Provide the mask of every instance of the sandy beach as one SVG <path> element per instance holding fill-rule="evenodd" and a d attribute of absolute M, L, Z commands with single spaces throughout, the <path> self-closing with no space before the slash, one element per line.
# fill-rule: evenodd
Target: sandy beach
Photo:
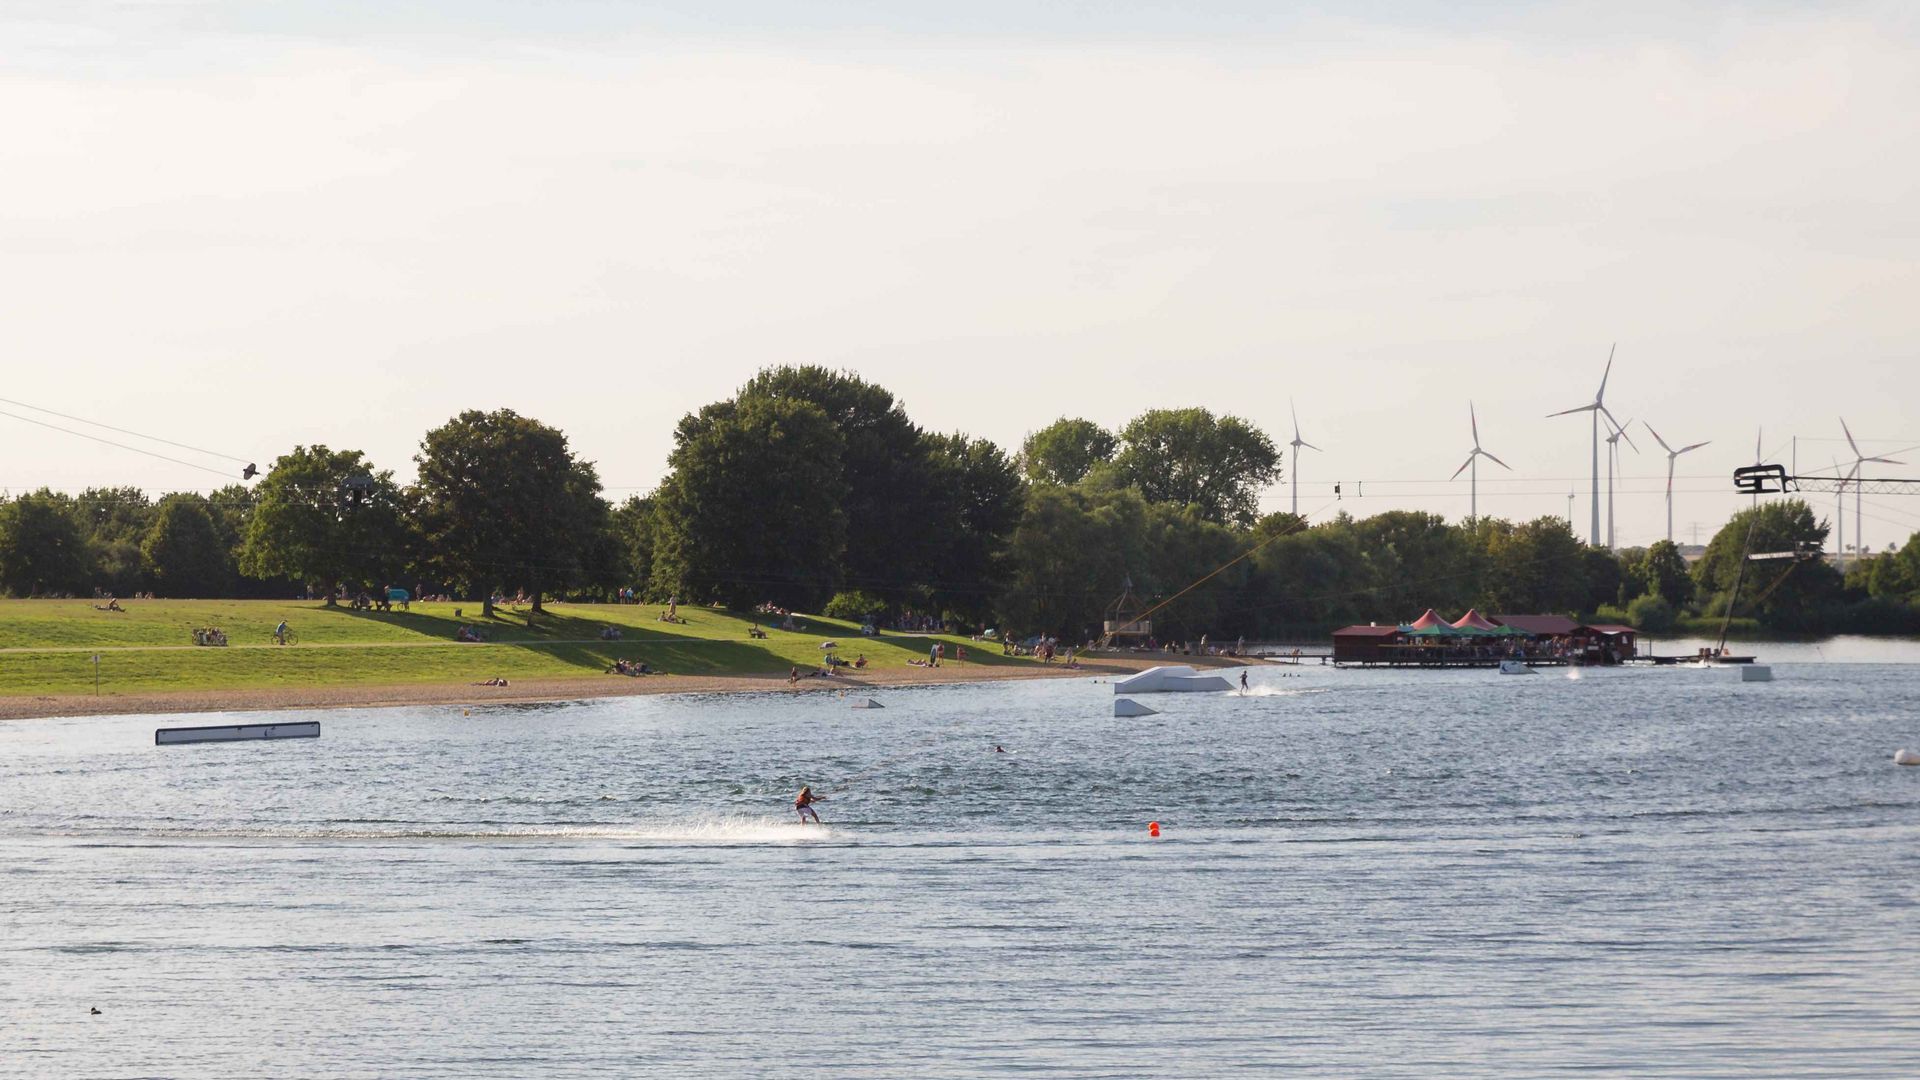
<path fill-rule="evenodd" d="M 468 705 L 508 702 L 542 702 L 670 693 L 813 693 L 1032 678 L 1096 678 L 1122 676 L 1164 664 L 1186 664 L 1200 669 L 1242 666 L 1235 658 L 1129 653 L 1082 658 L 1076 670 L 1060 664 L 1026 667 L 984 666 L 950 663 L 936 669 L 909 667 L 870 670 L 852 676 L 804 677 L 792 686 L 785 675 L 747 676 L 683 676 L 670 674 L 638 677 L 607 675 L 574 678 L 513 680 L 509 687 L 493 687 L 460 683 L 419 683 L 395 685 L 329 685 L 151 693 L 0 697 L 0 720 L 64 716 L 210 713 L 244 711 L 420 705 Z"/>

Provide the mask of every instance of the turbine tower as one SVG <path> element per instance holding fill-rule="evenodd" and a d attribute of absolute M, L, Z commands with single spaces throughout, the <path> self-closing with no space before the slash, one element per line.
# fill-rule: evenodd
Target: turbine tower
<path fill-rule="evenodd" d="M 1551 414 L 1548 418 L 1586 411 L 1593 413 L 1592 431 L 1592 483 L 1590 545 L 1599 547 L 1600 537 L 1600 513 L 1599 472 L 1600 450 L 1599 418 L 1604 413 L 1611 422 L 1614 418 L 1604 405 L 1604 394 L 1615 350 L 1611 346 L 1602 382 L 1593 402 L 1583 406 Z"/>
<path fill-rule="evenodd" d="M 1477 520 L 1477 460 L 1482 456 L 1511 471 L 1510 466 L 1481 448 L 1477 428 L 1477 416 L 1470 400 L 1470 419 L 1473 437 L 1473 447 L 1466 460 L 1450 479 L 1457 478 L 1460 472 L 1472 467 L 1470 479 L 1470 520 Z"/>
<path fill-rule="evenodd" d="M 1290 410 L 1292 414 L 1294 434 L 1293 438 L 1288 445 L 1292 447 L 1294 452 L 1292 464 L 1292 515 L 1298 517 L 1299 450 L 1303 447 L 1323 452 L 1320 448 L 1301 439 L 1296 408 L 1290 398 Z"/>
<path fill-rule="evenodd" d="M 1844 495 L 1846 484 L 1846 474 L 1839 462 L 1834 459 L 1834 474 L 1841 479 L 1836 485 L 1836 534 L 1837 538 L 1835 567 L 1844 574 L 1845 564 Z"/>
<path fill-rule="evenodd" d="M 1626 433 L 1626 426 L 1614 424 L 1610 413 L 1607 418 L 1613 431 L 1605 440 L 1608 445 L 1607 520 L 1607 546 L 1609 550 L 1615 550 L 1614 517 L 1614 479 L 1619 459 L 1618 442 L 1624 437 L 1637 454 L 1637 446 Z M 1631 417 L 1627 424 L 1633 423 Z"/>
<path fill-rule="evenodd" d="M 1673 482 L 1676 459 L 1681 455 L 1709 444 L 1710 440 L 1688 445 L 1676 450 L 1670 447 L 1649 423 L 1642 421 L 1643 424 L 1667 454 L 1666 510 L 1667 514 L 1667 532 L 1666 539 L 1670 544 L 1673 540 Z"/>
<path fill-rule="evenodd" d="M 1855 547 L 1858 552 L 1864 554 L 1862 498 L 1863 479 L 1862 468 L 1867 463 L 1905 464 L 1906 463 L 1885 457 L 1872 457 L 1863 455 L 1845 423 L 1841 417 L 1841 423 L 1848 442 L 1855 455 L 1855 461 L 1849 473 L 1849 479 L 1855 481 L 1856 513 Z"/>

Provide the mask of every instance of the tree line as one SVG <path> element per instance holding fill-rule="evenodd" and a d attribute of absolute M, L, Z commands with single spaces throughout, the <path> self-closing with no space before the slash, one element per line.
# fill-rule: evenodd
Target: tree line
<path fill-rule="evenodd" d="M 295 446 L 256 485 L 151 498 L 131 487 L 31 493 L 0 501 L 0 588 L 16 596 L 153 593 L 181 597 L 328 596 L 391 584 L 476 599 L 502 592 L 601 600 L 627 595 L 744 607 L 766 604 L 844 616 L 928 614 L 954 625 L 1092 638 L 1126 587 L 1135 599 L 1125 618 L 1154 605 L 1156 631 L 1168 640 L 1282 637 L 1354 622 L 1402 620 L 1423 611 L 1561 612 L 1619 618 L 1656 630 L 1725 613 L 1744 550 L 1818 549 L 1827 527 L 1799 500 L 1774 501 L 1734 517 L 1691 568 L 1671 542 L 1616 553 L 1582 544 L 1561 518 L 1448 520 L 1412 510 L 1309 522 L 1285 513 L 1259 514 L 1258 495 L 1282 476 L 1281 450 L 1249 421 L 1199 408 L 1149 410 L 1116 430 L 1068 417 L 1028 436 L 1016 453 L 963 432 L 937 433 L 916 425 L 888 390 L 849 374 L 809 365 L 766 368 L 730 397 L 685 415 L 676 426 L 667 476 L 653 493 L 614 504 L 559 430 L 508 410 L 463 412 L 421 438 L 410 485 L 357 451 Z M 1735 614 L 1781 630 L 1920 629 L 1920 548 L 1859 560 L 1844 578 L 1824 561 L 1750 563 Z"/>

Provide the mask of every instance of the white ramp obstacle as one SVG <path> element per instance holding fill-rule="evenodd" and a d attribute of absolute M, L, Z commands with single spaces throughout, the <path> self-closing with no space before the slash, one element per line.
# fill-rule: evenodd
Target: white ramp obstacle
<path fill-rule="evenodd" d="M 1772 674 L 1770 666 L 1760 665 L 1745 665 L 1740 668 L 1742 682 L 1759 682 L 1772 681 Z"/>
<path fill-rule="evenodd" d="M 852 704 L 852 708 L 859 709 L 882 709 L 886 707 L 883 704 L 871 698 L 857 700 Z"/>
<path fill-rule="evenodd" d="M 1127 698 L 1118 698 L 1113 705 L 1113 716 L 1118 717 L 1138 717 L 1158 715 L 1157 711 Z"/>
<path fill-rule="evenodd" d="M 1232 690 L 1232 684 L 1221 676 L 1201 675 L 1188 665 L 1168 665 L 1149 669 L 1113 683 L 1114 694 L 1169 692 L 1223 692 Z"/>

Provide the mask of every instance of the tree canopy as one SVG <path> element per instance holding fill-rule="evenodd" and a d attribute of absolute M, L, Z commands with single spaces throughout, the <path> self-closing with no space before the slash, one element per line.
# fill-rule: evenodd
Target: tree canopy
<path fill-rule="evenodd" d="M 1205 408 L 1153 409 L 1132 420 L 1120 433 L 1120 449 L 1112 461 L 1119 481 L 1138 490 L 1150 502 L 1192 506 L 1205 521 L 1250 526 L 1256 518 L 1259 491 L 1280 477 L 1279 454 L 1268 435 L 1236 416 L 1217 417 Z"/>
<path fill-rule="evenodd" d="M 679 429 L 669 463 L 673 471 L 657 492 L 650 511 L 653 590 L 700 602 L 718 600 L 739 608 L 766 601 L 801 610 L 817 609 L 839 586 L 848 525 L 847 486 L 841 466 L 846 443 L 834 421 L 818 406 L 802 398 L 749 396 Z"/>
<path fill-rule="evenodd" d="M 1095 466 L 1111 461 L 1119 446 L 1119 440 L 1114 434 L 1087 419 L 1063 418 L 1027 436 L 1019 455 L 1020 469 L 1031 482 L 1070 485 L 1083 481 Z"/>
<path fill-rule="evenodd" d="M 430 562 L 447 580 L 463 582 L 488 609 L 494 587 L 526 589 L 538 611 L 545 591 L 582 580 L 588 567 L 594 533 L 608 517 L 595 468 L 573 455 L 561 431 L 506 409 L 489 412 L 469 410 L 425 435 L 417 458 L 418 523 Z"/>
<path fill-rule="evenodd" d="M 239 565 L 248 573 L 260 577 L 285 577 L 320 588 L 330 603 L 341 581 L 398 568 L 408 559 L 401 497 L 389 471 L 375 470 L 359 450 L 334 451 L 322 445 L 300 446 L 277 459 L 268 474 L 256 486 Z"/>

